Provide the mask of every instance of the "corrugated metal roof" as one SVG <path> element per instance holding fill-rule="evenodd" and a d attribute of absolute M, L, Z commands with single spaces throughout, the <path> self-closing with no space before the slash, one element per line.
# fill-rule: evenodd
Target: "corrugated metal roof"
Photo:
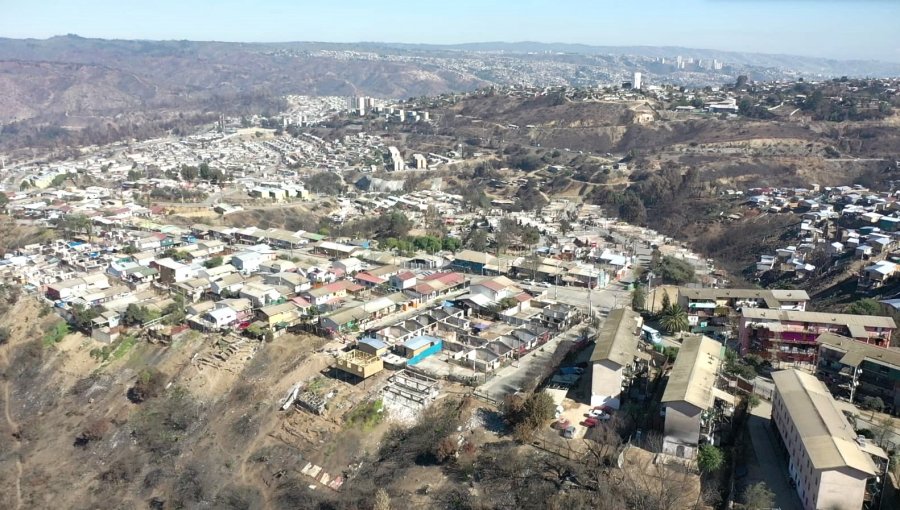
<path fill-rule="evenodd" d="M 684 338 L 672 369 L 661 402 L 685 401 L 701 409 L 706 410 L 712 406 L 714 399 L 713 389 L 715 385 L 718 369 L 721 362 L 723 347 L 721 343 L 702 335 L 693 335 Z"/>
<path fill-rule="evenodd" d="M 638 337 L 635 333 L 638 327 L 639 314 L 628 308 L 622 308 L 610 312 L 598 334 L 590 360 L 594 362 L 610 360 L 621 366 L 629 365 L 633 360 L 637 349 Z"/>
<path fill-rule="evenodd" d="M 870 476 L 876 473 L 875 465 L 870 457 L 859 449 L 859 445 L 855 442 L 856 434 L 839 409 L 824 384 L 813 376 L 793 369 L 773 373 L 776 390 L 783 400 L 786 411 L 815 469 L 836 469 L 848 467 Z"/>
<path fill-rule="evenodd" d="M 886 348 L 860 342 L 844 336 L 831 333 L 825 333 L 818 336 L 816 340 L 817 343 L 845 353 L 840 362 L 850 366 L 858 366 L 863 360 L 867 359 L 873 362 L 888 365 L 900 370 L 900 350 L 893 348 Z"/>
<path fill-rule="evenodd" d="M 783 310 L 773 310 L 746 308 L 741 311 L 743 317 L 750 319 L 760 319 L 828 324 L 856 325 L 866 327 L 877 327 L 895 329 L 896 325 L 893 319 L 889 317 L 864 315 L 840 314 Z"/>

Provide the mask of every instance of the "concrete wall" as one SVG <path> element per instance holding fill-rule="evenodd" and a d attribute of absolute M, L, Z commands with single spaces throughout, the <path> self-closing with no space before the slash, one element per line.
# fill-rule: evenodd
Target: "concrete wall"
<path fill-rule="evenodd" d="M 699 442 L 701 409 L 689 403 L 681 401 L 665 403 L 666 409 L 664 432 L 664 452 L 677 456 L 677 446 L 681 445 L 685 446 L 685 459 L 694 457 L 696 447 Z"/>
<path fill-rule="evenodd" d="M 605 360 L 593 364 L 591 374 L 591 406 L 598 406 L 607 405 L 615 409 L 619 409 L 621 392 L 621 386 L 624 379 L 624 368 L 616 363 L 609 360 Z"/>
<path fill-rule="evenodd" d="M 817 497 L 814 502 L 815 491 L 808 500 L 815 506 L 808 506 L 806 500 L 803 501 L 805 508 L 828 509 L 838 508 L 852 510 L 861 508 L 864 498 L 866 481 L 862 474 L 851 469 L 846 468 L 839 470 L 822 471 L 819 484 Z"/>

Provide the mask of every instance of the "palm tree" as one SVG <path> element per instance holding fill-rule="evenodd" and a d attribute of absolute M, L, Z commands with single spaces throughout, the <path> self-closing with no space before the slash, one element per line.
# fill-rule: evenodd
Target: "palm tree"
<path fill-rule="evenodd" d="M 687 330 L 689 326 L 688 317 L 687 313 L 681 305 L 677 304 L 673 304 L 660 316 L 660 323 L 665 330 L 670 333 L 674 333 Z"/>

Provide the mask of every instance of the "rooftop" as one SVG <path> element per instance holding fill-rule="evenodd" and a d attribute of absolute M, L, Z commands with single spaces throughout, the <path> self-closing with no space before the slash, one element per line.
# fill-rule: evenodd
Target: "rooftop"
<path fill-rule="evenodd" d="M 591 362 L 610 360 L 621 366 L 629 365 L 633 360 L 637 349 L 638 337 L 635 333 L 640 318 L 639 314 L 628 308 L 622 308 L 611 311 L 599 332 L 590 358 Z"/>
<path fill-rule="evenodd" d="M 777 289 L 773 290 L 763 289 L 738 289 L 716 288 L 697 288 L 679 287 L 679 294 L 690 299 L 706 299 L 710 300 L 717 299 L 760 299 L 773 298 L 779 301 L 809 301 L 810 297 L 805 290 L 787 290 Z"/>
<path fill-rule="evenodd" d="M 776 390 L 783 400 L 785 408 L 808 454 L 815 469 L 827 469 L 852 468 L 870 476 L 875 475 L 876 471 L 873 460 L 857 445 L 855 432 L 837 406 L 824 384 L 813 376 L 793 369 L 773 373 Z"/>
<path fill-rule="evenodd" d="M 896 325 L 893 319 L 889 317 L 864 315 L 841 314 L 784 310 L 746 308 L 741 311 L 744 318 L 815 323 L 826 324 L 832 323 L 850 326 L 875 327 L 895 329 Z"/>
<path fill-rule="evenodd" d="M 825 333 L 818 336 L 816 340 L 817 343 L 845 353 L 840 362 L 845 365 L 857 367 L 865 360 L 900 369 L 900 350 L 893 348 L 885 348 L 857 341 L 850 338 L 832 333 Z"/>
<path fill-rule="evenodd" d="M 661 402 L 667 402 L 686 401 L 704 410 L 712 407 L 715 396 L 714 391 L 718 368 L 724 355 L 724 348 L 721 343 L 702 335 L 685 336 L 672 369 Z"/>

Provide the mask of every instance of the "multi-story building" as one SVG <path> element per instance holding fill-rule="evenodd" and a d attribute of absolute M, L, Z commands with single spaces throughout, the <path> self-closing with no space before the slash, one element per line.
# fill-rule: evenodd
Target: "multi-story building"
<path fill-rule="evenodd" d="M 746 308 L 741 311 L 739 334 L 742 353 L 757 353 L 773 362 L 814 363 L 818 348 L 816 340 L 822 333 L 836 333 L 864 343 L 885 347 L 890 345 L 891 335 L 897 324 L 890 317 L 781 310 Z"/>
<path fill-rule="evenodd" d="M 636 364 L 639 336 L 643 320 L 639 314 L 628 308 L 612 310 L 599 332 L 590 358 L 591 374 L 591 406 L 607 405 L 615 409 L 619 409 L 621 392 L 627 388 Z"/>
<path fill-rule="evenodd" d="M 782 447 L 787 451 L 789 473 L 805 510 L 840 508 L 850 510 L 863 508 L 864 503 L 873 503 L 872 495 L 877 491 L 877 477 L 886 465 L 887 456 L 881 448 L 863 439 L 859 439 L 823 383 L 811 375 L 794 369 L 773 373 L 775 389 L 772 405 L 772 420 Z"/>
<path fill-rule="evenodd" d="M 830 333 L 826 333 L 817 338 L 818 343 L 817 376 L 824 381 L 833 395 L 847 398 L 854 402 L 860 402 L 868 396 L 881 398 L 889 412 L 894 413 L 900 410 L 900 350 L 893 348 L 884 348 L 862 343 L 846 337 Z"/>
<path fill-rule="evenodd" d="M 665 411 L 665 419 L 663 443 L 663 452 L 683 458 L 694 458 L 702 438 L 709 440 L 714 435 L 717 417 L 726 414 L 717 412 L 724 411 L 726 406 L 733 406 L 735 398 L 717 387 L 718 372 L 724 355 L 724 348 L 721 343 L 701 335 L 692 335 L 684 339 L 672 369 L 661 401 Z"/>
<path fill-rule="evenodd" d="M 692 332 L 706 334 L 730 331 L 737 318 L 735 314 L 746 308 L 757 308 L 783 310 L 805 311 L 810 298 L 806 291 L 799 290 L 693 288 L 681 287 L 678 291 L 678 302 L 688 313 L 689 324 Z"/>

